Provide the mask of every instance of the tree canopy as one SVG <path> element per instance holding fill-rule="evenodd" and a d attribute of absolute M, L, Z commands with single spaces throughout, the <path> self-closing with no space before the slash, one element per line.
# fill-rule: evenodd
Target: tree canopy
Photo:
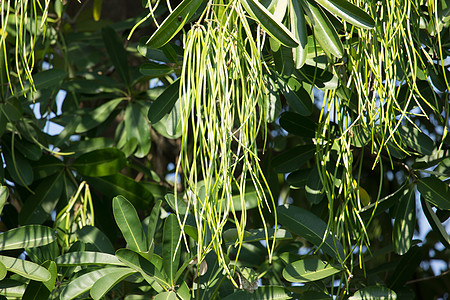
<path fill-rule="evenodd" d="M 446 299 L 449 295 L 450 139 L 449 134 L 450 102 L 450 4 L 448 0 L 357 1 L 353 0 L 178 0 L 174 2 L 155 0 L 130 1 L 7 0 L 1 1 L 0 87 L 0 299 L 10 299 L 242 299 Z"/>

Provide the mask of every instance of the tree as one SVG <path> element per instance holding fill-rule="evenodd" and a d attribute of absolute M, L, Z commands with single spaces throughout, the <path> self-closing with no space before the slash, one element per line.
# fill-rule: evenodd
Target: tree
<path fill-rule="evenodd" d="M 123 298 L 127 299 L 170 298 L 333 299 L 448 298 L 449 248 L 448 220 L 450 208 L 449 182 L 449 100 L 450 6 L 448 1 L 418 1 L 277 0 L 269 1 L 242 0 L 218 1 L 183 0 L 176 4 L 157 1 L 67 1 L 2 1 L 0 139 L 2 165 L 0 195 L 1 222 L 0 245 L 0 295 L 4 298 Z M 49 126 L 62 126 L 57 135 Z M 425 233 L 424 219 L 433 229 Z"/>

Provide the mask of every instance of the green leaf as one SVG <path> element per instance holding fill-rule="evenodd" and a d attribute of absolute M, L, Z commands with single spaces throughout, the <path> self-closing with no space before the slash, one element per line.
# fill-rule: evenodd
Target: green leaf
<path fill-rule="evenodd" d="M 170 214 L 166 219 L 164 224 L 163 237 L 163 257 L 165 258 L 163 261 L 163 267 L 168 278 L 171 286 L 173 286 L 174 282 L 175 274 L 178 268 L 180 259 L 181 252 L 180 247 L 182 246 L 178 244 L 181 232 L 181 230 L 177 218 L 175 214 Z"/>
<path fill-rule="evenodd" d="M 314 138 L 317 124 L 310 119 L 299 114 L 294 112 L 284 112 L 280 117 L 280 126 L 287 131 L 292 134 L 303 137 L 310 138 Z"/>
<path fill-rule="evenodd" d="M 318 259 L 312 258 L 307 258 L 309 259 L 299 260 L 287 265 L 284 269 L 282 274 L 285 279 L 290 282 L 301 282 L 299 283 L 315 281 L 326 278 L 341 271 L 340 269 L 322 261 Z"/>
<path fill-rule="evenodd" d="M 171 291 L 167 292 L 160 293 L 153 298 L 155 300 L 176 300 L 177 298 L 177 294 L 175 292 Z"/>
<path fill-rule="evenodd" d="M 312 145 L 302 145 L 294 147 L 288 150 L 283 153 L 278 155 L 272 160 L 272 164 L 276 172 L 281 173 L 288 173 L 296 170 L 303 165 L 310 159 L 313 157 L 317 146 L 310 144 Z"/>
<path fill-rule="evenodd" d="M 422 195 L 421 200 L 422 209 L 430 225 L 433 230 L 437 235 L 442 244 L 448 249 L 450 249 L 450 237 L 446 229 L 441 223 L 435 212 L 432 209 L 429 203 L 425 200 L 423 196 Z"/>
<path fill-rule="evenodd" d="M 62 193 L 64 184 L 63 177 L 64 172 L 62 170 L 61 172 L 44 179 L 37 187 L 34 192 L 27 198 L 26 203 L 19 214 L 19 222 L 22 224 L 41 224 L 49 218 L 51 213 L 55 208 Z"/>
<path fill-rule="evenodd" d="M 101 177 L 90 177 L 86 178 L 89 184 L 97 189 L 102 192 L 104 196 L 112 198 L 118 195 L 122 195 L 128 199 L 130 199 L 135 207 L 139 209 L 147 209 L 150 205 L 153 198 L 150 192 L 142 183 L 134 181 L 133 179 L 120 173 L 114 175 Z"/>
<path fill-rule="evenodd" d="M 325 52 L 328 56 L 333 55 L 339 58 L 343 57 L 343 46 L 335 29 L 326 15 L 322 10 L 315 2 L 307 0 L 302 0 L 302 6 L 305 11 L 310 19 L 310 23 L 313 27 L 314 35 L 318 41 L 321 47 Z"/>
<path fill-rule="evenodd" d="M 3 208 L 9 196 L 9 192 L 8 187 L 0 185 L 0 215 L 1 215 Z M 1 248 L 1 241 L 0 243 L 0 250 Z"/>
<path fill-rule="evenodd" d="M 167 283 L 165 279 L 159 271 L 155 266 L 155 264 L 144 257 L 140 254 L 130 249 L 124 248 L 126 249 L 121 249 L 117 250 L 116 255 L 121 261 L 129 267 L 141 273 L 141 274 L 148 283 L 151 284 L 156 280 L 159 284 L 166 287 L 170 287 L 169 283 Z"/>
<path fill-rule="evenodd" d="M 88 247 L 89 245 L 95 249 L 95 251 L 105 253 L 114 254 L 115 250 L 111 242 L 107 236 L 101 231 L 97 227 L 86 225 L 76 231 L 75 234 L 79 240 L 84 242 Z"/>
<path fill-rule="evenodd" d="M 311 172 L 312 168 L 308 168 L 304 169 L 301 169 L 297 171 L 290 173 L 286 179 L 287 183 L 289 184 L 291 188 L 297 189 L 305 187 L 307 183 L 309 176 Z"/>
<path fill-rule="evenodd" d="M 7 274 L 7 270 L 5 265 L 2 263 L 0 263 L 0 282 L 5 278 Z"/>
<path fill-rule="evenodd" d="M 319 4 L 332 13 L 340 17 L 344 20 L 356 26 L 367 29 L 371 29 L 375 27 L 375 21 L 363 10 L 351 3 L 345 0 L 316 0 Z"/>
<path fill-rule="evenodd" d="M 75 298 L 81 295 L 90 290 L 94 283 L 104 276 L 113 272 L 122 270 L 125 268 L 115 267 L 105 268 L 89 272 L 71 280 L 62 291 L 60 295 L 60 300 L 70 300 Z"/>
<path fill-rule="evenodd" d="M 155 245 L 155 241 L 154 238 L 156 230 L 158 220 L 160 216 L 160 210 L 162 202 L 162 200 L 158 200 L 155 204 L 149 217 L 147 234 L 148 248 L 148 252 L 150 257 L 152 256 Z"/>
<path fill-rule="evenodd" d="M 250 16 L 256 19 L 266 32 L 273 38 L 282 44 L 286 46 L 291 48 L 299 46 L 299 41 L 293 35 L 281 22 L 277 21 L 274 17 L 260 2 L 253 0 L 240 0 L 241 4 Z"/>
<path fill-rule="evenodd" d="M 57 173 L 63 171 L 63 170 L 65 166 L 64 162 L 54 156 L 50 155 L 43 155 L 39 161 L 33 163 L 34 179 L 37 180 L 45 178 Z"/>
<path fill-rule="evenodd" d="M 151 77 L 160 77 L 168 75 L 174 72 L 173 68 L 165 64 L 158 63 L 154 62 L 149 62 L 140 66 L 139 70 L 143 75 Z"/>
<path fill-rule="evenodd" d="M 279 206 L 277 209 L 279 222 L 288 230 L 304 238 L 316 246 L 320 246 L 323 251 L 334 258 L 338 261 L 342 261 L 345 257 L 342 245 L 337 239 L 333 238 L 331 234 L 324 239 L 325 234 L 327 231 L 327 225 L 322 220 L 312 213 L 304 209 L 290 205 L 288 209 L 284 206 Z"/>
<path fill-rule="evenodd" d="M 302 83 L 300 83 L 295 77 L 290 77 L 287 82 L 280 78 L 279 81 L 279 85 L 283 94 L 291 109 L 303 116 L 307 116 L 311 115 L 312 111 L 312 103 L 311 94 L 307 92 Z"/>
<path fill-rule="evenodd" d="M 136 138 L 138 142 L 138 146 L 136 151 L 134 155 L 139 158 L 143 158 L 148 155 L 151 146 L 151 142 L 150 127 L 146 118 L 146 105 L 144 109 L 139 102 L 135 103 L 130 103 L 127 107 L 125 113 L 125 129 L 127 140 L 131 140 L 132 138 Z"/>
<path fill-rule="evenodd" d="M 153 34 L 147 42 L 147 46 L 150 48 L 159 48 L 163 46 L 173 38 L 183 27 L 191 18 L 200 6 L 203 0 L 185 0 L 180 3 L 170 15 L 165 19 L 161 25 Z"/>
<path fill-rule="evenodd" d="M 84 153 L 91 152 L 98 149 L 106 148 L 110 148 L 115 146 L 114 142 L 110 139 L 103 137 L 94 137 L 96 138 L 92 138 L 84 140 L 78 141 L 74 143 L 68 147 L 63 147 L 64 152 L 74 152 L 73 156 L 76 157 Z"/>
<path fill-rule="evenodd" d="M 291 299 L 290 293 L 284 287 L 280 286 L 260 286 L 252 293 L 246 291 L 240 290 L 229 295 L 222 300 L 280 300 Z"/>
<path fill-rule="evenodd" d="M 26 261 L 21 259 L 4 256 L 0 256 L 0 262 L 3 263 L 7 270 L 11 272 L 15 273 L 31 280 L 40 281 L 47 281 L 51 279 L 51 274 L 47 269 L 32 262 Z"/>
<path fill-rule="evenodd" d="M 308 178 L 305 187 L 306 197 L 311 204 L 317 204 L 321 202 L 324 196 L 323 185 L 317 166 L 314 166 L 308 176 Z"/>
<path fill-rule="evenodd" d="M 401 198 L 397 208 L 397 210 L 393 227 L 392 240 L 396 254 L 403 255 L 409 251 L 414 233 L 415 226 L 416 222 L 415 211 L 415 194 L 414 189 L 410 189 L 410 191 Z"/>
<path fill-rule="evenodd" d="M 272 50 L 272 54 L 275 68 L 279 75 L 284 77 L 288 77 L 292 75 L 292 73 L 295 68 L 293 54 L 293 50 L 284 46 L 279 44 L 277 41 L 270 37 L 269 38 L 270 46 Z"/>
<path fill-rule="evenodd" d="M 363 289 L 357 291 L 354 295 L 349 298 L 349 300 L 393 300 L 397 299 L 397 297 L 396 293 L 388 288 L 380 286 L 370 286 Z"/>
<path fill-rule="evenodd" d="M 301 68 L 304 64 L 306 60 L 307 52 L 307 44 L 308 40 L 307 37 L 307 33 L 306 22 L 303 10 L 298 0 L 289 0 L 290 6 L 290 20 L 291 30 L 294 36 L 299 42 L 299 46 L 293 48 L 293 57 L 295 64 L 296 69 Z"/>
<path fill-rule="evenodd" d="M 402 287 L 406 282 L 408 280 L 412 277 L 423 258 L 423 249 L 417 246 L 413 246 L 405 255 L 403 255 L 397 266 L 391 274 L 391 275 L 386 281 L 388 287 L 397 290 L 397 288 Z"/>
<path fill-rule="evenodd" d="M 140 221 L 136 211 L 132 204 L 124 197 L 119 195 L 113 199 L 113 212 L 115 220 L 125 239 L 129 248 L 136 251 L 141 252 L 146 252 L 148 248 L 147 247 L 147 240 Z"/>
<path fill-rule="evenodd" d="M 2 145 L 2 152 L 6 165 L 6 169 L 10 175 L 15 184 L 24 186 L 28 186 L 32 183 L 34 179 L 32 167 L 29 161 L 22 156 L 19 152 L 15 151 L 14 158 L 8 147 Z"/>
<path fill-rule="evenodd" d="M 47 267 L 52 277 L 47 281 L 44 282 L 32 281 L 29 283 L 22 298 L 24 300 L 33 300 L 48 299 L 50 295 L 52 290 L 54 289 L 57 277 L 57 267 L 54 261 L 48 261 L 42 266 Z"/>
<path fill-rule="evenodd" d="M 54 230 L 46 226 L 36 225 L 25 225 L 27 226 L 18 227 L 7 231 L 0 234 L 0 251 L 16 249 L 30 248 L 37 247 L 49 244 L 55 240 L 55 234 Z"/>
<path fill-rule="evenodd" d="M 85 114 L 80 117 L 82 117 L 81 122 L 77 127 L 75 131 L 78 134 L 83 133 L 92 129 L 96 127 L 107 120 L 116 107 L 121 103 L 123 99 L 119 97 L 119 99 L 110 100 L 94 109 Z"/>
<path fill-rule="evenodd" d="M 117 259 L 117 257 L 111 254 L 96 252 L 83 251 L 81 252 L 70 252 L 60 256 L 55 259 L 55 262 L 60 266 L 72 266 L 93 265 L 110 265 L 125 266 L 122 262 Z"/>
<path fill-rule="evenodd" d="M 294 75 L 300 79 L 305 81 L 310 84 L 312 84 L 321 89 L 325 90 L 334 89 L 338 89 L 339 80 L 337 76 L 330 72 L 324 69 L 322 69 L 317 66 L 313 66 L 306 64 L 300 69 L 295 71 Z"/>
<path fill-rule="evenodd" d="M 6 100 L 6 102 L 0 104 L 0 109 L 3 114 L 0 114 L 1 119 L 5 118 L 8 122 L 14 122 L 20 120 L 23 114 L 23 109 L 21 104 L 19 100 L 15 97 L 11 97 Z"/>
<path fill-rule="evenodd" d="M 266 120 L 269 124 L 270 123 L 274 122 L 280 113 L 282 108 L 281 101 L 278 92 L 278 88 L 275 83 L 273 79 L 269 76 L 265 76 L 266 87 L 267 87 L 265 100 L 266 98 Z"/>
<path fill-rule="evenodd" d="M 109 273 L 105 275 L 95 282 L 91 289 L 90 294 L 92 298 L 96 300 L 101 298 L 117 284 L 124 279 L 137 271 L 127 268 L 122 268 Z"/>
<path fill-rule="evenodd" d="M 113 175 L 121 171 L 125 167 L 126 163 L 126 158 L 123 152 L 116 148 L 105 148 L 103 149 L 99 149 L 82 155 L 77 158 L 72 165 L 75 168 L 84 176 L 95 177 L 100 177 L 104 176 Z"/>
<path fill-rule="evenodd" d="M 440 209 L 446 210 L 450 210 L 450 192 L 447 184 L 437 178 L 433 176 L 428 177 L 424 178 L 418 180 L 417 187 L 423 198 Z"/>
<path fill-rule="evenodd" d="M 125 50 L 122 42 L 120 38 L 117 34 L 114 29 L 109 26 L 102 28 L 102 36 L 105 47 L 110 58 L 120 77 L 124 83 L 128 86 L 130 86 L 130 77 L 128 67 L 127 54 Z"/>
<path fill-rule="evenodd" d="M 22 282 L 21 282 L 14 280 L 9 279 L 5 279 L 0 281 L 0 295 L 2 295 L 8 297 L 7 299 L 12 298 L 21 298 L 23 295 L 26 289 L 26 285 Z"/>
<path fill-rule="evenodd" d="M 156 123 L 162 119 L 165 115 L 171 111 L 176 102 L 179 98 L 179 94 L 180 82 L 178 78 L 177 80 L 167 87 L 164 91 L 152 104 L 149 109 L 148 114 L 148 119 L 152 124 Z"/>
<path fill-rule="evenodd" d="M 420 132 L 415 126 L 409 125 L 411 126 L 403 126 L 399 127 L 397 131 L 400 135 L 402 141 L 410 148 L 424 155 L 431 155 L 434 149 L 435 145 L 432 139 L 422 132 Z"/>
<path fill-rule="evenodd" d="M 266 240 L 266 234 L 263 228 L 255 229 L 245 231 L 244 236 L 243 242 L 247 242 L 248 243 L 258 241 Z M 239 238 L 238 233 L 236 228 L 230 228 L 223 233 L 223 238 L 226 243 L 235 243 Z M 292 239 L 291 234 L 287 231 L 283 229 L 277 229 L 276 234 L 276 240 L 278 241 L 288 239 Z M 269 240 L 273 240 L 276 231 L 272 228 L 267 229 L 267 237 Z"/>
<path fill-rule="evenodd" d="M 42 90 L 53 87 L 54 88 L 58 87 L 60 85 L 67 75 L 67 74 L 64 70 L 55 68 L 39 72 L 33 75 L 34 85 L 35 83 L 36 90 Z"/>

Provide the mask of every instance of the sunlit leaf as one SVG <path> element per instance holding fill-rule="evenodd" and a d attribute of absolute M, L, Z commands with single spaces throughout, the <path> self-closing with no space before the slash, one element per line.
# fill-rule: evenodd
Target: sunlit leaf
<path fill-rule="evenodd" d="M 286 266 L 283 271 L 283 276 L 287 281 L 294 282 L 307 282 L 319 280 L 328 277 L 341 271 L 340 269 L 335 267 L 330 264 L 324 262 L 319 259 L 313 258 L 309 258 L 302 260 L 296 261 Z"/>

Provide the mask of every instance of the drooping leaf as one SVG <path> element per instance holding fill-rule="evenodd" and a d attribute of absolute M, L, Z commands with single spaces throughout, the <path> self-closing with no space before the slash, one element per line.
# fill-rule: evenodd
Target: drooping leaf
<path fill-rule="evenodd" d="M 27 226 L 18 227 L 7 231 L 0 234 L 0 251 L 16 249 L 29 248 L 37 247 L 49 244 L 55 240 L 55 234 L 54 230 L 46 226 L 38 225 L 25 225 Z"/>
<path fill-rule="evenodd" d="M 296 170 L 307 162 L 311 158 L 313 157 L 317 146 L 310 144 L 312 145 L 303 145 L 294 147 L 281 154 L 277 155 L 272 161 L 272 165 L 273 165 L 276 172 L 281 173 L 288 173 Z"/>
<path fill-rule="evenodd" d="M 307 52 L 307 33 L 306 22 L 303 10 L 301 6 L 299 1 L 295 0 L 290 0 L 290 20 L 291 30 L 294 36 L 299 42 L 299 46 L 292 49 L 296 69 L 301 68 L 304 64 L 306 60 Z"/>
<path fill-rule="evenodd" d="M 265 76 L 265 80 L 267 84 L 266 97 L 266 121 L 269 123 L 274 122 L 280 113 L 282 108 L 280 98 L 278 93 L 278 89 L 274 80 L 269 76 Z"/>
<path fill-rule="evenodd" d="M 130 85 L 130 78 L 128 66 L 127 55 L 121 40 L 113 28 L 109 26 L 102 28 L 102 36 L 105 47 L 110 58 L 120 77 L 124 83 L 128 86 Z"/>
<path fill-rule="evenodd" d="M 321 202 L 323 198 L 324 194 L 323 188 L 323 184 L 318 171 L 317 166 L 314 166 L 308 176 L 308 178 L 305 187 L 306 197 L 311 204 L 317 204 Z"/>
<path fill-rule="evenodd" d="M 101 231 L 97 227 L 86 225 L 76 231 L 75 234 L 77 236 L 78 240 L 83 241 L 87 247 L 92 246 L 97 252 L 101 252 L 105 253 L 114 254 L 114 248 L 111 242 L 107 236 Z"/>
<path fill-rule="evenodd" d="M 154 238 L 156 230 L 158 219 L 160 214 L 160 210 L 162 202 L 162 200 L 158 200 L 155 204 L 149 217 L 148 227 L 147 234 L 148 248 L 149 256 L 153 255 L 153 251 L 155 246 L 155 242 Z"/>
<path fill-rule="evenodd" d="M 126 163 L 126 158 L 123 152 L 116 148 L 103 148 L 105 149 L 100 149 L 87 153 L 83 154 L 76 159 L 72 165 L 75 168 L 79 171 L 82 175 L 92 177 L 100 177 L 104 176 L 113 175 L 119 172 L 125 167 Z"/>
<path fill-rule="evenodd" d="M 393 300 L 397 299 L 397 297 L 396 293 L 392 290 L 388 288 L 381 286 L 370 286 L 363 289 L 357 291 L 354 295 L 349 298 L 349 300 Z"/>
<path fill-rule="evenodd" d="M 290 48 L 295 47 L 299 45 L 298 41 L 293 35 L 281 22 L 277 21 L 274 17 L 260 2 L 253 0 L 241 0 L 240 2 L 249 15 L 256 19 L 259 23 L 270 36 L 275 39 L 282 44 Z"/>
<path fill-rule="evenodd" d="M 61 195 L 63 188 L 63 176 L 64 172 L 61 172 L 46 178 L 39 184 L 34 193 L 29 196 L 26 201 L 27 204 L 24 206 L 19 214 L 19 222 L 22 224 L 41 224 L 49 218 L 51 213 L 55 208 Z"/>
<path fill-rule="evenodd" d="M 343 46 L 336 31 L 336 30 L 326 15 L 322 10 L 315 2 L 307 0 L 302 0 L 302 7 L 305 11 L 309 18 L 314 31 L 314 35 L 318 41 L 321 47 L 325 52 L 328 56 L 330 54 L 339 58 L 343 56 Z"/>
<path fill-rule="evenodd" d="M 91 297 L 96 300 L 100 299 L 117 284 L 124 279 L 132 274 L 138 272 L 134 270 L 127 268 L 122 268 L 117 270 L 116 270 L 105 275 L 96 281 L 91 288 L 90 293 Z"/>
<path fill-rule="evenodd" d="M 4 206 L 9 196 L 9 192 L 8 187 L 4 186 L 0 186 L 0 216 L 1 214 Z M 1 250 L 1 245 L 0 248 Z"/>
<path fill-rule="evenodd" d="M 281 78 L 279 81 L 279 85 L 281 89 L 283 95 L 288 103 L 290 108 L 296 112 L 303 116 L 307 116 L 311 115 L 312 111 L 312 101 L 310 93 L 308 93 L 301 83 L 294 77 L 290 77 L 287 82 Z"/>
<path fill-rule="evenodd" d="M 148 113 L 148 117 L 149 121 L 153 124 L 159 121 L 168 113 L 169 113 L 179 98 L 179 92 L 180 82 L 181 81 L 177 80 L 170 85 L 170 86 L 166 88 L 162 94 L 153 102 L 149 109 Z"/>
<path fill-rule="evenodd" d="M 146 237 L 144 232 L 140 221 L 136 211 L 132 204 L 128 200 L 122 196 L 118 196 L 113 199 L 113 211 L 116 222 L 124 237 L 127 242 L 128 247 L 133 250 L 140 252 L 146 252 L 148 248 L 147 243 Z"/>
<path fill-rule="evenodd" d="M 280 123 L 281 127 L 290 133 L 299 136 L 309 138 L 315 138 L 315 132 L 317 125 L 311 119 L 294 112 L 284 112 L 280 117 Z"/>
<path fill-rule="evenodd" d="M 309 282 L 319 280 L 328 277 L 341 271 L 340 269 L 328 263 L 323 262 L 319 259 L 313 258 L 309 258 L 307 259 L 299 260 L 287 265 L 283 271 L 283 276 L 287 281 L 292 282 Z"/>
<path fill-rule="evenodd" d="M 49 271 L 45 268 L 37 264 L 17 258 L 14 258 L 6 256 L 0 256 L 0 262 L 3 263 L 7 270 L 20 275 L 31 280 L 40 281 L 47 281 L 51 279 L 51 275 Z"/>
<path fill-rule="evenodd" d="M 324 238 L 326 232 L 327 226 L 322 220 L 312 213 L 304 209 L 290 205 L 287 209 L 284 205 L 277 208 L 279 222 L 283 225 L 283 227 L 296 234 L 304 238 L 313 244 L 317 246 L 321 245 L 321 249 L 326 253 L 334 258 L 338 261 L 340 261 L 345 258 L 343 248 L 339 240 L 329 235 Z"/>
<path fill-rule="evenodd" d="M 141 106 L 140 103 L 130 103 L 127 107 L 125 113 L 125 131 L 127 138 L 127 140 L 131 140 L 132 138 L 136 138 L 138 142 L 138 146 L 136 151 L 134 155 L 139 158 L 144 158 L 149 152 L 151 147 L 150 128 L 148 122 L 146 118 L 146 107 Z"/>
<path fill-rule="evenodd" d="M 178 33 L 194 14 L 200 6 L 203 0 L 183 0 L 163 22 L 159 28 L 152 35 L 147 42 L 147 46 L 150 48 L 159 48 L 163 46 L 168 42 Z"/>
<path fill-rule="evenodd" d="M 332 13 L 340 17 L 346 21 L 356 26 L 367 29 L 371 29 L 375 27 L 375 22 L 366 12 L 355 5 L 345 0 L 315 0 L 322 6 Z"/>
<path fill-rule="evenodd" d="M 94 265 L 108 265 L 125 266 L 122 262 L 117 259 L 117 257 L 111 254 L 96 252 L 83 251 L 81 252 L 69 252 L 62 255 L 56 258 L 55 261 L 59 266 L 73 266 Z"/>
<path fill-rule="evenodd" d="M 450 210 L 450 191 L 448 185 L 434 176 L 423 178 L 418 180 L 417 187 L 423 198 L 432 204 L 441 209 L 446 210 Z"/>
<path fill-rule="evenodd" d="M 450 237 L 447 231 L 440 221 L 436 214 L 432 209 L 429 203 L 425 200 L 423 196 L 422 195 L 421 200 L 422 209 L 430 225 L 433 230 L 437 235 L 442 244 L 448 249 L 450 248 Z"/>
<path fill-rule="evenodd" d="M 175 274 L 178 269 L 180 260 L 181 250 L 181 243 L 179 246 L 178 244 L 181 232 L 180 226 L 179 226 L 177 218 L 175 214 L 170 214 L 166 219 L 164 224 L 163 237 L 163 257 L 167 259 L 163 259 L 163 267 L 171 285 L 175 284 L 174 283 Z"/>
<path fill-rule="evenodd" d="M 397 254 L 402 255 L 409 251 L 414 233 L 415 226 L 416 222 L 415 213 L 415 194 L 414 189 L 412 189 L 401 198 L 397 208 L 393 229 L 392 239 L 395 251 Z"/>

